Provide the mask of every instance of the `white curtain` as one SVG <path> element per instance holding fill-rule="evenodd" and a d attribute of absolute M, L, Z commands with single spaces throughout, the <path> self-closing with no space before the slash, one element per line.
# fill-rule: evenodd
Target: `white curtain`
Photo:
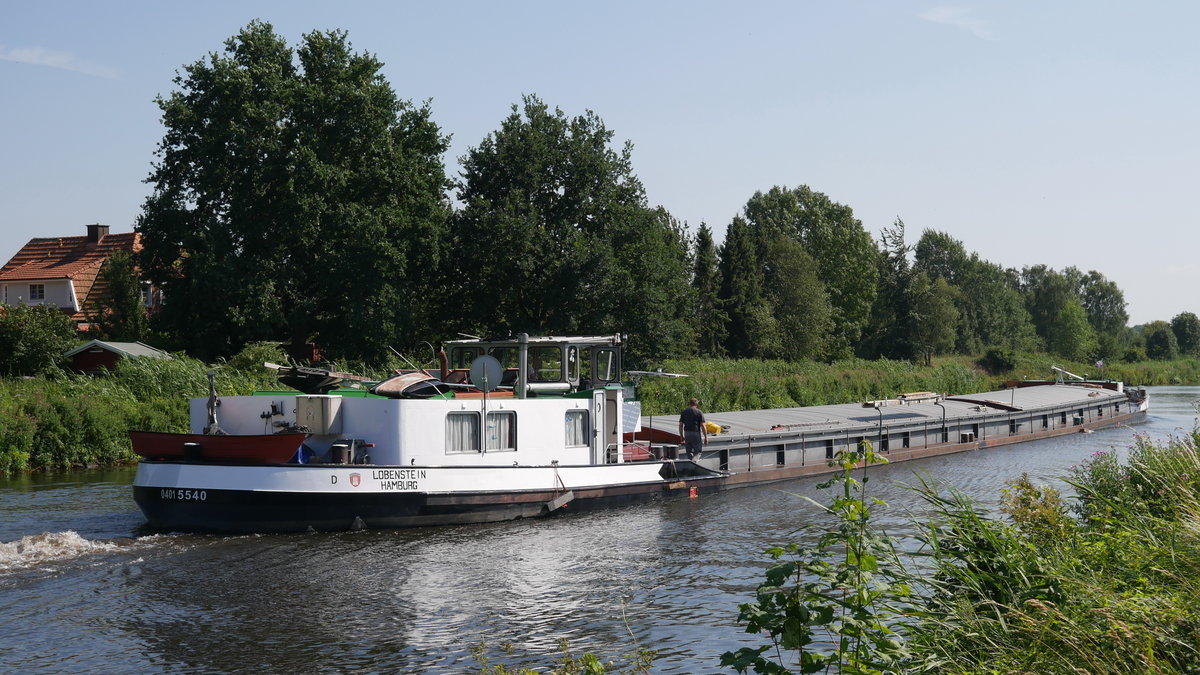
<path fill-rule="evenodd" d="M 487 418 L 486 451 L 516 450 L 515 425 L 515 413 L 511 411 L 503 411 L 501 412 L 488 412 Z"/>
<path fill-rule="evenodd" d="M 452 412 L 447 414 L 446 425 L 446 453 L 479 452 L 479 414 L 471 412 Z"/>
<path fill-rule="evenodd" d="M 566 412 L 565 423 L 565 444 L 567 447 L 588 445 L 587 434 L 587 410 L 570 410 Z"/>

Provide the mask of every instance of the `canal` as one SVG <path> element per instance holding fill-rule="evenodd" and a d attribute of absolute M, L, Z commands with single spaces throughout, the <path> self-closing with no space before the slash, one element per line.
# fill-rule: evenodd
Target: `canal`
<path fill-rule="evenodd" d="M 482 643 L 494 663 L 545 668 L 557 658 L 559 639 L 567 639 L 575 654 L 590 651 L 619 663 L 639 646 L 659 650 L 655 673 L 718 673 L 721 652 L 760 642 L 736 624 L 739 603 L 750 600 L 766 566 L 763 548 L 811 536 L 795 530 L 820 516 L 800 495 L 828 501 L 814 478 L 702 497 L 543 520 L 425 529 L 328 534 L 241 536 L 154 534 L 142 532 L 142 518 L 131 497 L 132 468 L 14 478 L 0 483 L 0 670 L 27 673 L 94 672 L 117 673 L 178 672 L 196 673 L 325 672 L 471 673 L 481 670 L 470 649 Z M 903 538 L 922 503 L 903 487 L 916 481 L 916 473 L 965 492 L 987 508 L 996 509 L 1002 487 L 1025 471 L 1037 482 L 1059 485 L 1068 469 L 1099 450 L 1125 450 L 1136 432 L 1162 438 L 1192 430 L 1200 387 L 1150 387 L 1151 413 L 1144 424 L 874 468 L 870 489 L 888 504 L 876 521 Z"/>

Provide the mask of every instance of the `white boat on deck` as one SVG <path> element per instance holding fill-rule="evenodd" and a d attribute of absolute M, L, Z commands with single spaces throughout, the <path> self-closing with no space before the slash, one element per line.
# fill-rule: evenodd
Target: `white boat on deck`
<path fill-rule="evenodd" d="M 828 461 L 839 451 L 869 440 L 892 461 L 1004 444 L 1134 421 L 1146 414 L 1146 395 L 1115 382 L 1049 383 L 961 397 L 917 394 L 863 404 L 706 414 L 718 426 L 700 460 L 678 460 L 678 415 L 643 418 L 632 386 L 621 382 L 622 348 L 620 337 L 522 337 L 451 341 L 440 371 L 407 373 L 364 390 L 332 389 L 346 378 L 316 369 L 281 368 L 281 380 L 306 390 L 191 399 L 191 435 L 134 434 L 135 448 L 142 456 L 134 482 L 134 496 L 152 528 L 181 531 L 268 532 L 402 527 L 508 520 L 706 492 L 829 471 Z M 277 436 L 292 434 L 295 454 L 280 460 Z"/>

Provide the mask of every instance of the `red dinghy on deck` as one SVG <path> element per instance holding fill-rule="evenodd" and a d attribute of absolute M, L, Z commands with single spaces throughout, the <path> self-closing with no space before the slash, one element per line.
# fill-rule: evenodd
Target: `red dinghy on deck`
<path fill-rule="evenodd" d="M 235 462 L 259 464 L 284 464 L 294 457 L 308 435 L 303 433 L 260 435 L 218 435 L 188 434 L 129 431 L 134 452 L 147 459 L 162 460 L 185 460 L 186 444 L 198 445 L 198 457 L 193 459 L 216 462 Z"/>

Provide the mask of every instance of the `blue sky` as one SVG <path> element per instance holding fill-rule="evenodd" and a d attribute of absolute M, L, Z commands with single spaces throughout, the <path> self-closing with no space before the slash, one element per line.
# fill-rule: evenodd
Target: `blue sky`
<path fill-rule="evenodd" d="M 434 119 L 453 139 L 446 166 L 457 174 L 457 158 L 495 128 L 523 94 L 531 93 L 573 115 L 591 108 L 634 150 L 634 166 L 652 202 L 694 227 L 705 220 L 720 236 L 754 191 L 806 184 L 851 207 L 874 237 L 900 217 L 913 244 L 925 228 L 947 232 L 987 259 L 1014 268 L 1037 264 L 1098 270 L 1123 288 L 1133 324 L 1200 310 L 1193 291 L 1200 283 L 1200 240 L 1195 193 L 1200 177 L 1198 4 L 1181 2 L 907 2 L 529 2 L 14 2 L 0 3 L 0 258 L 6 260 L 31 237 L 82 234 L 86 223 L 100 222 L 130 232 L 148 190 L 144 182 L 163 131 L 154 97 L 171 93 L 176 70 L 207 55 L 255 17 L 269 22 L 293 45 L 310 30 L 346 29 L 356 50 L 373 52 L 386 64 L 384 74 L 402 98 L 431 102 Z"/>

